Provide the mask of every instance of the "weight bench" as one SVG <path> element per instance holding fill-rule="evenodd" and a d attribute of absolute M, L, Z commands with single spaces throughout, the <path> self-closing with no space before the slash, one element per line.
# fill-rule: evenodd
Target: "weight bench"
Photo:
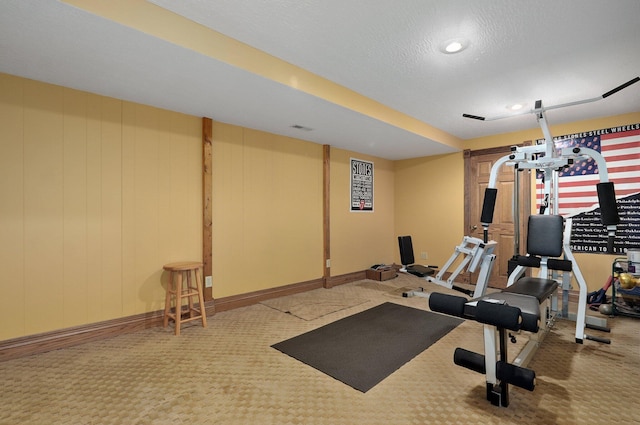
<path fill-rule="evenodd" d="M 470 300 L 463 297 L 439 293 L 431 293 L 429 299 L 429 306 L 432 311 L 477 321 L 484 325 L 484 355 L 461 348 L 456 348 L 454 355 L 455 364 L 486 375 L 487 399 L 494 405 L 507 407 L 509 403 L 509 383 L 533 392 L 535 385 L 535 372 L 525 367 L 541 343 L 548 330 L 553 324 L 555 313 L 551 307 L 557 304 L 558 281 L 546 277 L 549 269 L 571 270 L 571 261 L 551 258 L 560 256 L 563 251 L 563 220 L 562 216 L 546 215 L 537 215 L 529 217 L 527 248 L 528 255 L 519 257 L 518 264 L 522 267 L 540 267 L 539 277 L 522 277 L 500 292 L 490 294 Z M 515 343 L 515 336 L 509 335 L 509 331 L 516 332 L 525 331 L 531 333 L 529 340 L 512 364 L 508 362 L 507 336 Z"/>
<path fill-rule="evenodd" d="M 427 266 L 416 264 L 414 264 L 415 261 L 411 236 L 398 236 L 398 240 L 401 260 L 403 267 L 399 270 L 422 278 L 433 275 L 435 272 L 434 268 L 438 266 Z"/>

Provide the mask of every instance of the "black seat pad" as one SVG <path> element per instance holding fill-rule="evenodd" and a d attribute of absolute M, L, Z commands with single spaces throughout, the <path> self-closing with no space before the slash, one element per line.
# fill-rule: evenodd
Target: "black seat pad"
<path fill-rule="evenodd" d="M 415 275 L 419 277 L 432 276 L 435 272 L 436 271 L 432 268 L 421 265 L 415 264 L 411 265 L 407 265 L 406 267 L 406 271 L 411 274 Z"/>
<path fill-rule="evenodd" d="M 538 302 L 541 303 L 552 295 L 558 289 L 558 284 L 556 281 L 548 279 L 533 277 L 523 277 L 510 286 L 504 289 L 503 292 L 527 295 L 537 298 Z"/>

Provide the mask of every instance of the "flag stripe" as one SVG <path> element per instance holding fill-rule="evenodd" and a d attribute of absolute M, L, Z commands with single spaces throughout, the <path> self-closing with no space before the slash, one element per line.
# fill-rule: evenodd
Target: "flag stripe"
<path fill-rule="evenodd" d="M 580 176 L 568 176 L 561 179 L 560 184 L 561 187 L 576 187 L 593 186 L 595 191 L 595 186 L 600 183 L 600 179 L 594 178 L 587 179 Z M 634 183 L 640 185 L 639 181 L 640 177 L 638 173 L 639 170 L 632 170 L 631 172 L 609 173 L 610 180 L 617 184 L 618 183 Z M 545 186 L 539 179 L 536 184 L 536 186 L 539 190 Z M 614 175 L 612 179 L 612 174 Z"/>
<path fill-rule="evenodd" d="M 622 172 L 629 172 L 633 171 L 637 172 L 640 171 L 640 164 L 638 165 L 633 165 L 617 166 L 611 167 L 609 168 L 610 174 Z"/>
<path fill-rule="evenodd" d="M 629 153 L 617 155 L 608 156 L 604 156 L 607 161 L 636 161 L 640 159 L 640 150 L 637 151 L 639 152 L 633 153 Z"/>
<path fill-rule="evenodd" d="M 603 146 L 601 146 L 601 151 L 605 154 L 607 152 L 619 150 L 624 150 L 628 149 L 634 151 L 637 147 L 637 142 L 636 138 L 621 137 L 620 139 L 603 139 Z"/>

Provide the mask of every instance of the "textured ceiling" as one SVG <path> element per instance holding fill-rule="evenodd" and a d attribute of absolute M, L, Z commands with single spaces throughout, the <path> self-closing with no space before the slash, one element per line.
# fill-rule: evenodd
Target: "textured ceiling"
<path fill-rule="evenodd" d="M 523 103 L 528 111 L 539 98 L 547 106 L 596 97 L 640 74 L 640 57 L 637 44 L 640 39 L 640 1 L 636 0 L 540 0 L 533 2 L 506 0 L 322 0 L 154 0 L 150 1 L 128 0 L 148 8 L 157 5 L 348 89 L 461 140 L 537 127 L 535 117 L 531 114 L 490 122 L 463 119 L 463 112 L 490 117 L 508 114 L 507 105 Z M 416 130 L 395 120 L 386 120 L 271 79 L 235 65 L 68 4 L 52 0 L 3 0 L 0 4 L 0 72 L 12 74 L 151 105 L 391 159 L 399 159 L 453 152 L 461 146 Z M 546 115 L 552 124 L 640 111 L 640 82 L 602 101 L 550 111 Z M 452 38 L 465 38 L 470 46 L 456 55 L 441 53 L 442 43 Z M 313 129 L 307 132 L 291 128 L 295 123 Z M 71 3 L 98 3 L 79 0 Z"/>

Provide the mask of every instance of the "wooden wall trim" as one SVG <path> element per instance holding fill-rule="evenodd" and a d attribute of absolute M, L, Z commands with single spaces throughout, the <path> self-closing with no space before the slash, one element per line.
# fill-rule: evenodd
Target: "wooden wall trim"
<path fill-rule="evenodd" d="M 531 140 L 527 141 L 524 141 L 518 144 L 481 149 L 475 150 L 471 150 L 467 149 L 463 151 L 463 156 L 466 158 L 473 156 L 477 156 L 493 154 L 498 153 L 503 153 L 508 154 L 511 150 L 511 146 L 523 147 L 524 146 L 531 146 L 533 142 Z"/>
<path fill-rule="evenodd" d="M 463 203 L 464 207 L 463 218 L 463 235 L 467 234 L 470 227 L 471 219 L 471 215 L 470 208 L 467 207 L 470 205 L 470 192 L 472 189 L 469 185 L 469 177 L 471 174 L 471 162 L 472 150 L 464 150 L 463 153 L 463 162 L 464 184 Z"/>
<path fill-rule="evenodd" d="M 363 271 L 354 272 L 337 276 L 330 277 L 327 282 L 325 288 L 331 288 L 340 285 L 357 281 L 362 280 L 366 278 L 366 270 L 361 270 Z"/>
<path fill-rule="evenodd" d="M 329 288 L 328 283 L 331 277 L 330 258 L 331 258 L 330 247 L 330 179 L 330 145 L 323 145 L 323 271 L 324 286 Z"/>
<path fill-rule="evenodd" d="M 323 278 L 272 288 L 262 290 L 228 297 L 219 298 L 215 300 L 216 312 L 226 311 L 255 304 L 265 300 L 304 292 L 324 287 L 329 288 L 344 284 L 361 280 L 366 279 L 366 271 L 360 271 L 332 277 L 327 280 Z"/>
<path fill-rule="evenodd" d="M 215 300 L 216 308 L 218 312 L 231 310 L 237 308 L 249 306 L 270 299 L 305 292 L 310 290 L 322 288 L 324 279 L 320 278 L 313 280 L 276 287 L 228 297 L 219 298 Z"/>
<path fill-rule="evenodd" d="M 0 342 L 0 362 L 35 354 L 74 346 L 88 342 L 110 338 L 119 335 L 138 331 L 163 325 L 163 310 L 151 312 L 105 321 L 11 339 Z M 205 308 L 207 316 L 212 316 L 218 311 L 224 311 L 255 304 L 261 301 L 282 296 L 289 295 L 323 287 L 324 280 L 322 278 L 313 280 L 229 297 L 206 301 Z"/>
<path fill-rule="evenodd" d="M 121 318 L 68 328 L 6 340 L 0 342 L 0 362 L 35 354 L 38 354 L 58 349 L 71 347 L 85 343 L 109 338 L 124 334 L 130 333 L 163 325 L 163 309 L 152 312 L 134 315 Z M 205 303 L 205 310 L 208 317 L 216 313 L 213 300 Z"/>
<path fill-rule="evenodd" d="M 7 340 L 0 342 L 0 361 L 3 361 L 25 356 L 73 346 L 92 341 L 98 340 L 162 325 L 162 310 L 142 314 L 91 324 L 85 325 Z"/>
<path fill-rule="evenodd" d="M 212 139 L 213 124 L 211 119 L 206 117 L 202 119 L 202 163 L 202 173 L 203 225 L 203 251 L 203 290 L 205 300 L 213 300 L 212 287 L 206 288 L 204 284 L 207 276 L 212 276 L 212 241 L 213 237 L 212 220 Z"/>
<path fill-rule="evenodd" d="M 0 362 L 82 344 L 88 342 L 105 339 L 150 328 L 162 326 L 163 310 L 151 312 L 105 321 L 38 334 L 0 341 Z M 227 297 L 206 301 L 205 308 L 207 316 L 212 316 L 217 312 L 226 311 L 255 304 L 265 300 L 303 292 L 324 287 L 325 278 L 320 278 L 313 280 Z M 365 271 L 360 271 L 330 278 L 330 287 L 359 280 L 365 279 Z"/>

